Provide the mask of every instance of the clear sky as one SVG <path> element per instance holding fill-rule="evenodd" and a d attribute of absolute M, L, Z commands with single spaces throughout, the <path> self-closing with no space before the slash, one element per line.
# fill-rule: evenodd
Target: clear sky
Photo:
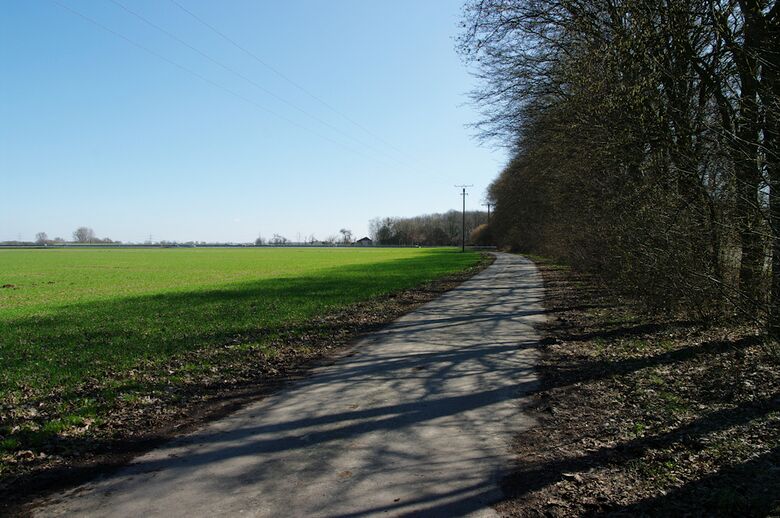
<path fill-rule="evenodd" d="M 98 236 L 126 241 L 161 240 L 248 241 L 278 233 L 292 239 L 313 234 L 321 239 L 347 226 L 359 237 L 367 233 L 368 219 L 379 216 L 406 216 L 461 208 L 456 184 L 474 184 L 466 203 L 474 210 L 505 160 L 505 153 L 479 146 L 467 125 L 479 117 L 465 95 L 475 84 L 454 50 L 461 8 L 461 0 L 268 0 L 174 0 L 242 48 L 231 43 L 169 0 L 5 0 L 0 6 L 0 238 L 32 240 L 38 231 L 69 239 L 76 226 L 92 226 Z"/>

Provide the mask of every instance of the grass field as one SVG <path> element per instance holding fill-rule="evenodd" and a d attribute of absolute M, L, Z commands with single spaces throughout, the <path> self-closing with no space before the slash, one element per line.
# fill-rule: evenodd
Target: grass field
<path fill-rule="evenodd" d="M 82 394 L 85 382 L 111 388 L 113 379 L 148 365 L 161 364 L 183 353 L 229 344 L 274 355 L 274 335 L 304 326 L 311 318 L 378 296 L 415 286 L 471 266 L 479 260 L 479 254 L 437 249 L 159 249 L 111 250 L 89 250 L 0 250 L 0 313 L 0 409 L 2 422 L 20 422 L 6 412 L 46 398 L 62 401 L 71 413 L 52 412 L 60 418 L 48 427 L 54 432 L 71 422 L 78 424 L 84 416 L 96 413 L 89 399 L 79 406 L 68 400 L 71 394 Z M 0 450 L 15 444 L 0 428 Z M 115 398 L 128 390 L 126 385 L 113 387 Z M 186 367 L 194 371 L 206 367 L 194 364 Z"/>

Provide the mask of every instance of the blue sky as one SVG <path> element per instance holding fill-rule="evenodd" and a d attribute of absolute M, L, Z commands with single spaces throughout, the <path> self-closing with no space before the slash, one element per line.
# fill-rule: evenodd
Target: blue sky
<path fill-rule="evenodd" d="M 160 240 L 251 241 L 259 234 L 326 237 L 344 226 L 363 236 L 372 217 L 409 216 L 461 207 L 455 184 L 475 184 L 467 203 L 474 209 L 505 160 L 505 153 L 479 146 L 467 125 L 479 118 L 465 94 L 475 85 L 453 48 L 461 9 L 460 0 L 329 1 L 175 0 L 292 81 L 284 79 L 167 0 L 115 0 L 182 41 L 175 40 L 109 0 L 56 0 L 101 25 L 90 22 L 50 0 L 7 0 L 0 21 L 0 240 L 33 238 L 36 231 L 69 238 L 76 226 L 91 226 L 99 236 L 126 241 Z"/>

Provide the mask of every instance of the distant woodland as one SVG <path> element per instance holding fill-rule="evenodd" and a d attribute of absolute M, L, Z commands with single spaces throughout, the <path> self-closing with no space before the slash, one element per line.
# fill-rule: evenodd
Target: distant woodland
<path fill-rule="evenodd" d="M 389 217 L 372 219 L 369 224 L 369 232 L 375 244 L 384 245 L 417 245 L 440 246 L 461 245 L 463 212 L 451 210 L 445 213 L 439 213 L 403 218 L 395 218 Z M 465 216 L 465 226 L 466 236 L 471 236 L 480 226 L 484 226 L 487 222 L 488 217 L 487 212 L 479 211 L 466 211 Z"/>
<path fill-rule="evenodd" d="M 595 272 L 615 287 L 637 295 L 653 306 L 705 315 L 751 320 L 780 336 L 780 170 L 778 166 L 780 131 L 780 9 L 774 0 L 670 0 L 655 2 L 640 0 L 470 0 L 465 9 L 459 51 L 481 80 L 473 97 L 485 115 L 478 127 L 483 138 L 509 146 L 513 157 L 488 192 L 496 207 L 489 231 L 498 245 L 561 259 L 579 269 Z"/>

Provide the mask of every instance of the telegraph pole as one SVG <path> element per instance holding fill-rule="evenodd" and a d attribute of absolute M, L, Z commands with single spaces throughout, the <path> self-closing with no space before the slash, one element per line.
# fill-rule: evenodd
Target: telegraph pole
<path fill-rule="evenodd" d="M 490 202 L 486 202 L 481 205 L 488 207 L 487 208 L 487 220 L 488 226 L 490 223 L 490 212 L 491 206 L 494 206 L 494 204 Z"/>
<path fill-rule="evenodd" d="M 455 185 L 456 188 L 462 188 L 462 193 L 461 193 L 463 201 L 462 218 L 462 252 L 465 252 L 465 200 L 467 195 L 466 188 L 474 186 L 470 184 L 468 185 Z"/>

